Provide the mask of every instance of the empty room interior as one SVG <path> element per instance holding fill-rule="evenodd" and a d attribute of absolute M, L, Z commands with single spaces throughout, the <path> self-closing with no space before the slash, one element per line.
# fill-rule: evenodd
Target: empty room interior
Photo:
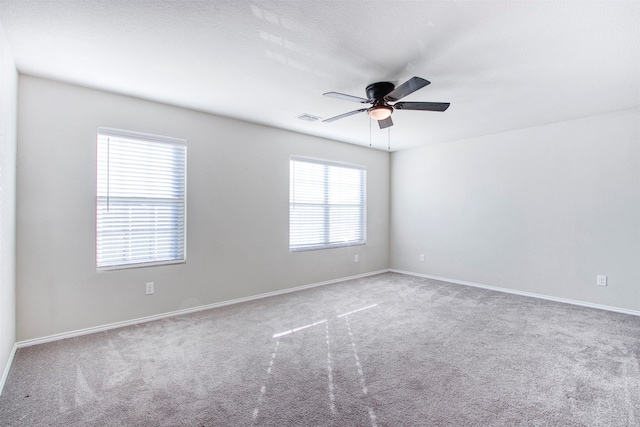
<path fill-rule="evenodd" d="M 525 426 L 640 426 L 640 1 L 324 1 L 0 0 L 0 425 L 5 426 Z"/>

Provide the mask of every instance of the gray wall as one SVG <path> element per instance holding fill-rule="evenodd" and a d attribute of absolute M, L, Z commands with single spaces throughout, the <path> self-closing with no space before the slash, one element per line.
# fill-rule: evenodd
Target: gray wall
<path fill-rule="evenodd" d="M 389 268 L 389 153 L 252 124 L 146 101 L 21 75 L 19 81 L 19 110 L 17 257 L 17 340 L 24 340 L 264 293 Z M 95 141 L 98 125 L 188 139 L 188 213 L 187 264 L 101 272 L 95 271 Z M 368 240 L 365 246 L 289 254 L 288 249 L 289 155 L 299 155 L 365 165 L 368 169 Z M 146 296 L 144 291 L 146 281 L 155 281 L 155 295 Z M 359 254 L 360 263 L 354 263 L 354 254 Z"/>
<path fill-rule="evenodd" d="M 2 375 L 9 359 L 15 342 L 16 325 L 15 312 L 15 203 L 16 147 L 16 127 L 18 74 L 6 39 L 0 26 L 0 375 Z"/>
<path fill-rule="evenodd" d="M 640 109 L 621 112 L 437 145 L 428 146 L 394 153 L 391 160 L 391 267 L 400 270 L 633 310 L 640 310 Z M 596 287 L 597 274 L 608 275 L 609 287 Z M 425 254 L 425 262 L 419 262 L 419 254 Z"/>

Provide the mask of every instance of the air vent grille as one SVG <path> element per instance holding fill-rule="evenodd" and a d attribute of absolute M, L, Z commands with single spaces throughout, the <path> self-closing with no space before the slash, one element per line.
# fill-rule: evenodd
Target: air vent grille
<path fill-rule="evenodd" d="M 302 114 L 297 116 L 298 119 L 310 122 L 312 122 L 316 121 L 320 119 L 320 117 L 305 113 Z"/>

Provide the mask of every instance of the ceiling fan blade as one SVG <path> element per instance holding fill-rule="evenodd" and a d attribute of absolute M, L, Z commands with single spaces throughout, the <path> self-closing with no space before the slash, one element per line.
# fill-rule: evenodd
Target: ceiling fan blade
<path fill-rule="evenodd" d="M 378 122 L 380 129 L 384 129 L 393 126 L 393 123 L 391 117 L 389 116 L 388 118 L 381 120 L 378 121 Z"/>
<path fill-rule="evenodd" d="M 369 108 L 365 108 L 346 113 L 333 117 L 323 120 L 323 122 L 332 122 L 349 116 L 369 110 L 367 109 Z"/>
<path fill-rule="evenodd" d="M 393 105 L 394 108 L 399 110 L 403 109 L 408 110 L 435 111 L 442 112 L 446 110 L 450 105 L 450 103 L 428 102 L 399 102 Z"/>
<path fill-rule="evenodd" d="M 394 89 L 394 90 L 384 96 L 384 100 L 388 102 L 393 102 L 397 101 L 431 83 L 426 80 L 419 77 L 413 77 L 407 81 Z"/>
<path fill-rule="evenodd" d="M 359 97 L 346 94 L 344 94 L 336 92 L 327 92 L 322 95 L 327 96 L 345 100 L 357 102 L 362 103 L 369 103 L 370 101 L 366 99 Z"/>

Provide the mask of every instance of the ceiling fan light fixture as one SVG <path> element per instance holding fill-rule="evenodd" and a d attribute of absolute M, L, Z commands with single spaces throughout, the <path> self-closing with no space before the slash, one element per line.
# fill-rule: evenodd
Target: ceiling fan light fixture
<path fill-rule="evenodd" d="M 372 119 L 377 120 L 382 120 L 386 119 L 391 116 L 393 109 L 392 107 L 384 105 L 379 105 L 373 107 L 368 110 L 368 114 Z"/>

